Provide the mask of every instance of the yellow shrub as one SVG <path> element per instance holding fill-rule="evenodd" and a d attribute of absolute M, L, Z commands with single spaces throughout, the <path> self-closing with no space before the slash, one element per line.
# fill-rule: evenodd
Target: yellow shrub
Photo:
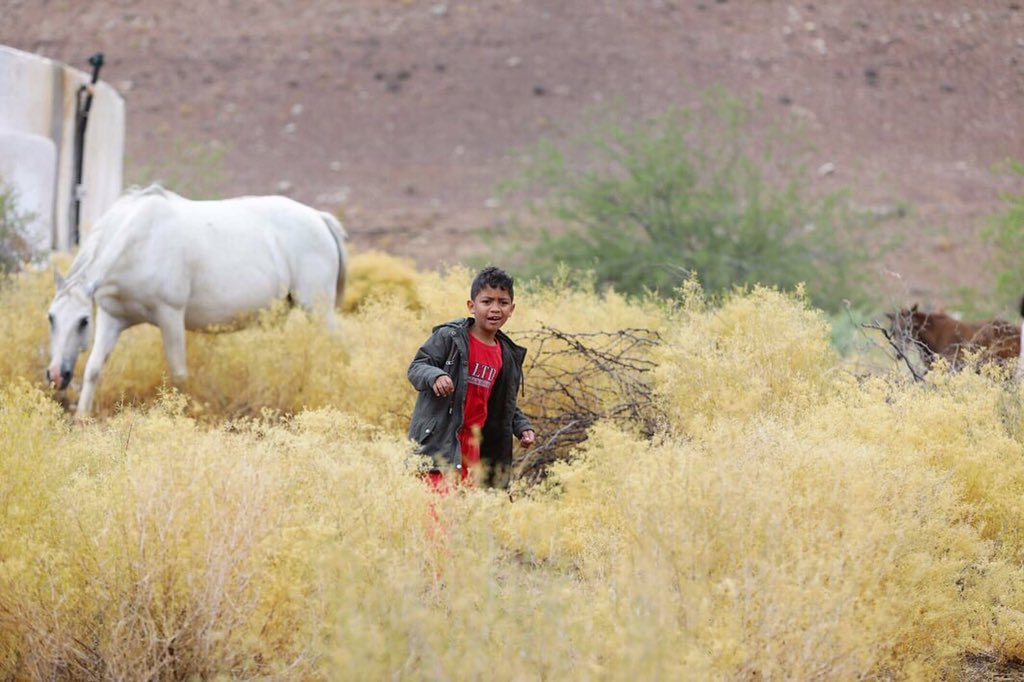
<path fill-rule="evenodd" d="M 462 266 L 453 266 L 441 272 L 428 271 L 420 273 L 420 295 L 422 307 L 424 335 L 435 325 L 468 314 L 466 303 L 470 297 L 471 282 L 476 272 Z M 515 297 L 518 305 L 519 296 Z"/>
<path fill-rule="evenodd" d="M 464 314 L 472 272 L 416 273 L 419 310 L 393 297 L 367 297 L 332 333 L 300 311 L 272 310 L 242 332 L 188 335 L 189 379 L 181 393 L 164 389 L 165 362 L 156 330 L 143 327 L 126 334 L 111 358 L 99 392 L 100 419 L 72 427 L 41 381 L 49 273 L 21 275 L 1 292 L 0 417 L 0 677 L 15 679 L 83 678 L 466 679 L 954 679 L 968 653 L 1024 656 L 1024 392 L 994 373 L 933 373 L 921 384 L 884 374 L 861 380 L 846 373 L 830 347 L 824 319 L 799 298 L 764 289 L 734 294 L 717 306 L 687 288 L 677 308 L 576 286 L 521 283 L 508 333 L 519 341 L 544 326 L 579 334 L 634 328 L 659 333 L 665 343 L 636 352 L 657 366 L 651 377 L 668 421 L 651 440 L 625 425 L 597 424 L 575 462 L 554 466 L 541 486 L 508 493 L 478 490 L 437 497 L 417 477 L 404 432 L 415 393 L 404 376 L 409 361 L 434 325 Z M 531 393 L 549 390 L 542 377 L 527 375 L 524 405 L 560 409 L 558 402 L 531 401 Z M 549 355 L 552 365 L 573 373 L 579 360 L 570 353 Z"/>
<path fill-rule="evenodd" d="M 351 256 L 348 264 L 345 293 L 342 308 L 346 313 L 358 310 L 369 300 L 375 298 L 390 298 L 398 305 L 402 305 L 412 310 L 418 310 L 422 307 L 418 292 L 418 276 L 413 262 L 409 259 L 401 258 L 377 251 L 369 251 Z"/>
<path fill-rule="evenodd" d="M 810 308 L 806 300 L 761 287 L 755 287 L 750 293 L 734 293 L 720 307 L 710 308 L 703 299 L 692 291 L 662 350 L 656 356 L 659 366 L 654 377 L 666 411 L 679 430 L 697 436 L 719 419 L 747 420 L 761 415 L 794 416 L 828 396 L 832 388 L 829 372 L 836 368 L 837 355 L 830 345 L 829 327 L 821 313 Z"/>
<path fill-rule="evenodd" d="M 3 345 L 3 351 L 0 355 L 0 382 L 11 382 L 20 377 L 42 385 L 44 381 L 44 373 L 49 361 L 47 314 L 49 303 L 55 293 L 53 279 L 50 271 L 21 272 L 0 285 L 0 341 Z"/>
<path fill-rule="evenodd" d="M 713 434 L 705 445 L 670 441 L 640 449 L 630 434 L 599 428 L 577 463 L 559 467 L 544 486 L 510 511 L 505 540 L 536 561 L 576 572 L 592 589 L 590 600 L 604 614 L 607 651 L 617 652 L 611 677 L 642 671 L 642 678 L 686 678 L 694 671 L 715 678 L 855 678 L 881 671 L 921 666 L 935 674 L 952 667 L 982 627 L 994 584 L 965 590 L 960 581 L 988 572 L 988 547 L 962 519 L 965 507 L 945 473 L 891 459 L 889 451 L 854 440 L 817 438 L 816 427 L 801 429 L 762 420 Z"/>
<path fill-rule="evenodd" d="M 16 413 L 19 423 L 0 415 L 0 430 L 18 438 L 9 442 L 5 471 L 34 476 L 32 489 L 17 484 L 4 506 L 0 587 L 0 668 L 4 676 L 50 677 L 66 665 L 76 678 L 97 675 L 129 679 L 269 675 L 315 677 L 327 613 L 324 557 L 349 544 L 358 552 L 374 536 L 390 546 L 410 528 L 422 533 L 427 490 L 407 472 L 404 443 L 377 439 L 374 428 L 336 412 L 306 413 L 290 426 L 241 421 L 223 429 L 206 429 L 184 415 L 185 401 L 172 393 L 146 412 L 127 410 L 111 420 L 68 432 L 47 402 L 22 391 L 3 397 L 3 414 Z M 383 516 L 401 523 L 396 532 L 379 536 Z M 411 506 L 404 515 L 397 504 L 405 497 Z M 36 443 L 48 433 L 46 453 Z M 14 497 L 32 504 L 24 510 Z"/>

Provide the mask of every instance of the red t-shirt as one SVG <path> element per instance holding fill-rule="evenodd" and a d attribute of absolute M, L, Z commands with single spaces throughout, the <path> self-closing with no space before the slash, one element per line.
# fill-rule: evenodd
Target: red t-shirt
<path fill-rule="evenodd" d="M 486 421 L 488 412 L 488 401 L 496 379 L 502 367 L 502 355 L 500 342 L 488 345 L 469 333 L 468 381 L 463 426 L 459 433 L 460 444 L 462 453 L 462 479 L 468 475 L 468 469 L 480 462 L 479 431 Z"/>

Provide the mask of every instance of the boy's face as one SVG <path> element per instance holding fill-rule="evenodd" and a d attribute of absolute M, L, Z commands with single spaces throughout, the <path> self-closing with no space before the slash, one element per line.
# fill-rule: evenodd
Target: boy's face
<path fill-rule="evenodd" d="M 508 291 L 490 286 L 484 286 L 478 293 L 475 298 L 467 301 L 468 310 L 481 330 L 492 334 L 501 328 L 514 311 L 515 306 Z"/>

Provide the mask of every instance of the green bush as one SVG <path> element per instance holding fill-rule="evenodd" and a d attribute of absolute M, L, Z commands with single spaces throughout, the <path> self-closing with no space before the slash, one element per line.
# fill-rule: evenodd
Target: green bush
<path fill-rule="evenodd" d="M 860 266 L 875 256 L 864 237 L 874 218 L 849 208 L 845 191 L 811 197 L 803 190 L 807 180 L 797 160 L 802 153 L 799 137 L 782 128 L 764 132 L 755 119 L 756 108 L 722 94 L 708 97 L 703 108 L 678 110 L 638 127 L 604 126 L 585 143 L 583 155 L 591 157 L 584 164 L 570 165 L 566 154 L 550 142 L 543 142 L 532 155 L 522 176 L 509 184 L 513 189 L 539 190 L 541 215 L 558 225 L 555 229 L 543 229 L 528 246 L 531 274 L 551 273 L 556 262 L 594 272 L 599 283 L 630 294 L 654 289 L 668 294 L 695 271 L 708 291 L 721 292 L 736 286 L 758 283 L 790 288 L 803 281 L 814 304 L 838 311 L 846 300 L 860 302 L 866 299 L 866 274 Z"/>
<path fill-rule="evenodd" d="M 994 265 L 990 271 L 995 273 L 995 300 L 1018 302 L 1024 291 L 1024 271 L 1021 267 L 1021 263 L 1024 258 L 1024 194 L 1005 193 L 1001 197 L 1005 204 L 1004 210 L 990 218 L 982 236 L 992 247 Z M 1018 161 L 1012 160 L 1006 162 L 1006 171 L 1018 176 L 1024 176 L 1024 164 Z"/>
<path fill-rule="evenodd" d="M 0 276 L 5 276 L 20 269 L 21 264 L 31 259 L 34 253 L 29 244 L 26 232 L 29 222 L 34 218 L 33 214 L 20 211 L 18 207 L 18 198 L 16 189 L 0 178 Z"/>
<path fill-rule="evenodd" d="M 127 176 L 129 185 L 147 186 L 156 183 L 187 198 L 198 200 L 223 199 L 226 182 L 225 159 L 226 148 L 219 141 L 197 142 L 177 137 L 165 144 L 153 158 L 160 159 L 151 163 L 138 163 L 129 159 Z"/>

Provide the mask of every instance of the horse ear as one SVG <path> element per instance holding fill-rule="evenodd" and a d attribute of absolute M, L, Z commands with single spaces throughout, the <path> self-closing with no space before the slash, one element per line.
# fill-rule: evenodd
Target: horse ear
<path fill-rule="evenodd" d="M 910 310 L 912 313 L 918 311 L 918 304 L 916 303 L 914 303 Z"/>
<path fill-rule="evenodd" d="M 58 291 L 64 287 L 65 281 L 64 277 L 60 273 L 56 267 L 53 267 L 53 274 L 55 286 Z"/>
<path fill-rule="evenodd" d="M 892 313 L 888 312 L 886 312 L 885 315 L 890 321 L 894 320 L 896 318 L 895 317 Z"/>

